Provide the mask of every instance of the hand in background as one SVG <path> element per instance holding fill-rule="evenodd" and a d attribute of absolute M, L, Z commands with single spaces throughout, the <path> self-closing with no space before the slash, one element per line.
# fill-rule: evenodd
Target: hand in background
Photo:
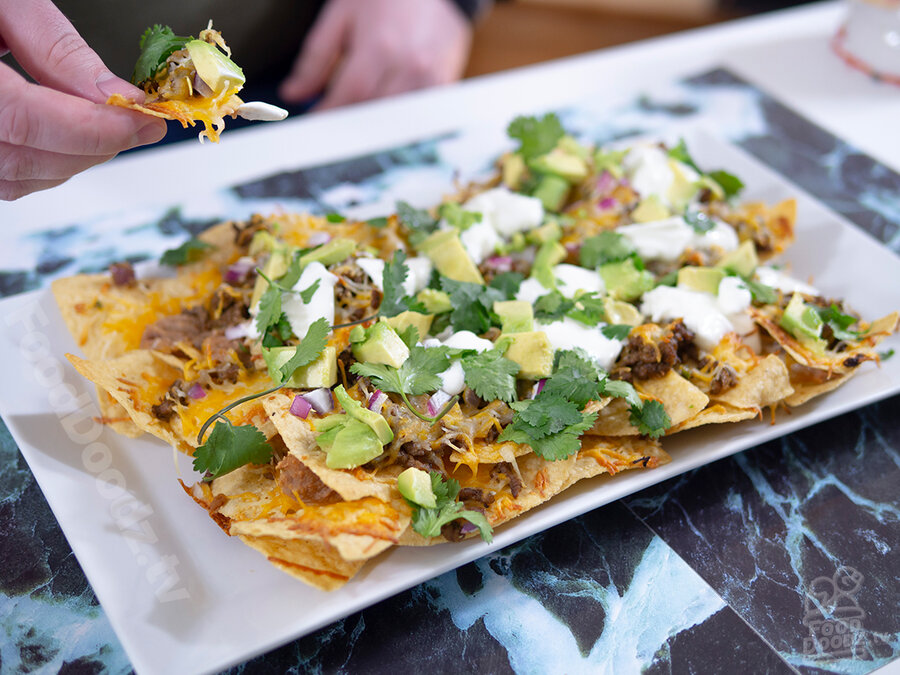
<path fill-rule="evenodd" d="M 300 102 L 325 90 L 325 95 L 316 108 L 320 110 L 452 81 L 460 77 L 467 59 L 472 31 L 468 20 L 451 0 L 330 0 L 310 32 L 291 73 L 281 85 L 280 94 L 287 102 Z"/>
<path fill-rule="evenodd" d="M 9 51 L 38 84 L 31 84 L 8 66 L 0 64 L 0 199 L 13 200 L 32 192 L 53 187 L 91 166 L 106 161 L 125 149 L 158 141 L 165 135 L 165 123 L 161 120 L 104 104 L 109 95 L 117 93 L 142 102 L 144 92 L 113 75 L 82 39 L 71 24 L 49 0 L 0 0 L 0 55 Z"/>

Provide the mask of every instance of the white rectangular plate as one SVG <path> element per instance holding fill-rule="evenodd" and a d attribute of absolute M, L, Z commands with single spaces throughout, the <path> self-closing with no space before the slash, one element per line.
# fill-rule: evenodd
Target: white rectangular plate
<path fill-rule="evenodd" d="M 869 363 L 844 387 L 777 419 L 703 428 L 664 440 L 673 461 L 662 468 L 585 481 L 499 530 L 491 546 L 478 541 L 420 549 L 394 549 L 367 566 L 349 585 L 330 594 L 311 589 L 273 568 L 259 554 L 226 535 L 183 492 L 176 479 L 193 480 L 188 458 L 178 457 L 174 466 L 172 450 L 153 438 L 127 439 L 93 424 L 89 417 L 65 415 L 92 399 L 95 391 L 65 362 L 64 353 L 79 351 L 66 329 L 48 290 L 9 298 L 0 304 L 0 412 L 24 455 L 135 668 L 144 673 L 216 671 L 273 648 L 428 579 L 561 522 L 673 476 L 900 391 L 900 356 L 879 366 Z M 733 146 L 705 135 L 692 135 L 687 141 L 700 166 L 724 167 L 743 178 L 748 187 L 742 198 L 773 201 L 794 196 L 798 199 L 797 242 L 786 257 L 796 277 L 811 279 L 827 296 L 844 298 L 865 317 L 873 319 L 900 308 L 900 260 L 883 246 Z M 897 336 L 883 343 L 900 351 Z"/>

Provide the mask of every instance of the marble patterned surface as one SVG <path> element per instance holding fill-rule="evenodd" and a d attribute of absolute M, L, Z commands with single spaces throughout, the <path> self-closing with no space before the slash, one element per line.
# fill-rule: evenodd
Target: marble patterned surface
<path fill-rule="evenodd" d="M 900 398 L 893 398 L 702 468 L 564 524 L 414 588 L 236 668 L 232 672 L 380 672 L 408 668 L 445 672 L 679 673 L 683 672 L 866 673 L 900 656 L 900 496 Z M 398 196 L 425 205 L 441 197 L 459 169 L 466 178 L 488 170 L 491 154 L 503 146 L 502 130 L 474 130 L 432 139 L 364 158 L 270 177 L 170 208 L 109 216 L 42 231 L 18 233 L 19 241 L 0 252 L 0 296 L 41 287 L 57 276 L 103 268 L 115 259 L 146 260 L 221 217 L 241 218 L 255 211 L 290 210 L 338 211 L 368 217 L 388 212 Z M 593 101 L 561 112 L 566 125 L 590 140 L 608 141 L 638 132 L 674 135 L 699 123 L 732 140 L 900 253 L 900 178 L 726 71 L 718 70 L 653 92 L 615 110 Z M 128 672 L 131 667 L 15 444 L 0 423 L 0 672 Z"/>

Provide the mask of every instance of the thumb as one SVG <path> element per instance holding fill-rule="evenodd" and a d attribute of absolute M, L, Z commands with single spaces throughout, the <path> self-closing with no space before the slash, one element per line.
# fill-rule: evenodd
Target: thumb
<path fill-rule="evenodd" d="M 107 68 L 97 54 L 88 46 L 65 16 L 48 0 L 34 0 L 28 3 L 17 0 L 0 0 L 0 35 L 20 65 L 40 84 L 98 103 L 105 102 L 110 95 L 117 93 L 134 100 L 143 100 L 143 91 L 116 76 Z"/>

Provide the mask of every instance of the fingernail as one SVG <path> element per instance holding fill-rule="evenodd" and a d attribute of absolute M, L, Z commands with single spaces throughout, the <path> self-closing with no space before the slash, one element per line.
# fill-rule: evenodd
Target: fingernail
<path fill-rule="evenodd" d="M 110 72 L 106 72 L 96 80 L 96 86 L 99 91 L 107 97 L 117 94 L 123 95 L 125 97 L 133 100 L 139 97 L 140 90 Z"/>
<path fill-rule="evenodd" d="M 154 121 L 144 126 L 137 132 L 135 145 L 145 145 L 157 142 L 165 136 L 166 132 L 166 128 L 165 124 L 158 121 Z"/>

